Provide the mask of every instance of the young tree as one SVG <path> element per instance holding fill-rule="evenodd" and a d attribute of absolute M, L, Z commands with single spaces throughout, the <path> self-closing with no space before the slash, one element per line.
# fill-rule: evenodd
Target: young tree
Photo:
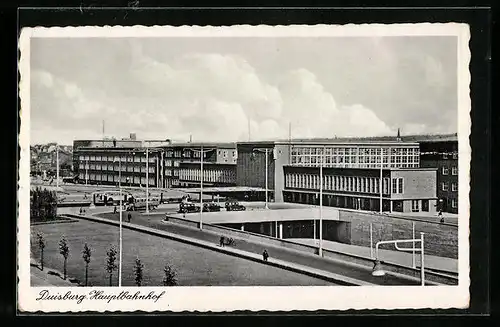
<path fill-rule="evenodd" d="M 43 272 L 44 266 L 44 249 L 46 245 L 46 242 L 43 233 L 39 232 L 37 234 L 37 238 L 38 244 L 40 251 L 40 259 L 41 269 Z"/>
<path fill-rule="evenodd" d="M 109 275 L 109 286 L 112 286 L 112 281 L 113 271 L 117 269 L 116 261 L 117 257 L 117 251 L 114 246 L 110 246 L 112 247 L 107 251 L 106 272 L 107 271 Z"/>
<path fill-rule="evenodd" d="M 66 239 L 64 235 L 63 235 L 59 243 L 59 247 L 60 253 L 63 257 L 64 259 L 64 270 L 63 268 L 64 279 L 66 279 L 67 273 L 67 259 L 69 255 L 70 250 Z"/>
<path fill-rule="evenodd" d="M 176 273 L 175 272 L 168 264 L 164 267 L 164 273 L 165 275 L 163 281 L 163 285 L 166 286 L 173 286 L 177 285 Z"/>
<path fill-rule="evenodd" d="M 141 262 L 139 258 L 136 258 L 135 261 L 134 271 L 135 273 L 135 281 L 137 286 L 141 286 L 143 278 L 143 270 L 144 266 Z"/>
<path fill-rule="evenodd" d="M 82 256 L 84 261 L 85 261 L 85 286 L 89 285 L 88 284 L 88 267 L 91 260 L 91 248 L 85 242 L 84 248 L 82 252 Z"/>

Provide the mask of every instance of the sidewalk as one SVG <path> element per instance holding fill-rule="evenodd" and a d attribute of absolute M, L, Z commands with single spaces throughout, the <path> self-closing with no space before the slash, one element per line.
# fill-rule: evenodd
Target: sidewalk
<path fill-rule="evenodd" d="M 445 271 L 452 273 L 458 273 L 458 260 L 450 258 L 429 255 L 425 255 L 424 262 L 425 269 L 433 269 Z M 323 240 L 323 247 L 326 249 L 369 258 L 371 253 L 369 247 L 345 244 L 331 241 Z M 392 250 L 379 249 L 379 254 L 380 260 L 390 263 L 398 264 L 410 267 L 412 266 L 412 253 L 410 252 L 390 251 Z M 318 245 L 319 241 L 311 239 L 286 239 L 289 241 L 297 242 L 297 243 L 309 245 Z M 420 266 L 420 255 L 417 251 L 415 254 L 415 264 L 418 269 Z M 406 247 L 411 247 L 411 243 L 410 245 L 402 245 Z M 375 257 L 375 247 L 373 250 L 373 254 Z"/>

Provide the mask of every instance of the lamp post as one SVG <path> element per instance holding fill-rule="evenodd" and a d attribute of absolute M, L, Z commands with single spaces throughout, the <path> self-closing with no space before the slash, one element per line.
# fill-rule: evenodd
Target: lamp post
<path fill-rule="evenodd" d="M 200 176 L 200 230 L 203 229 L 203 182 L 204 176 L 203 168 L 204 154 L 214 150 L 213 148 L 211 149 L 204 149 L 202 144 L 199 149 L 201 150 L 190 148 L 188 149 L 192 151 L 193 152 L 200 153 L 200 159 L 201 157 L 200 164 L 200 171 L 201 169 Z"/>
<path fill-rule="evenodd" d="M 85 162 L 85 184 L 87 187 L 88 183 L 88 159 L 86 159 Z"/>
<path fill-rule="evenodd" d="M 59 189 L 59 146 L 60 145 L 56 144 L 56 188 Z"/>
<path fill-rule="evenodd" d="M 253 149 L 253 151 L 264 152 L 265 154 L 265 209 L 268 209 L 268 151 L 271 149 L 267 148 L 255 148 L 257 149 Z"/>
<path fill-rule="evenodd" d="M 383 213 L 383 172 L 383 149 L 381 146 L 380 151 L 380 177 L 379 184 L 380 202 L 380 213 Z"/>
<path fill-rule="evenodd" d="M 325 146 L 323 146 L 322 149 L 320 159 L 320 200 L 319 198 L 320 205 L 319 212 L 320 210 L 319 235 L 319 249 L 318 253 L 321 257 L 323 255 L 322 236 L 322 227 L 323 214 L 322 210 L 323 204 L 323 164 L 324 158 Z"/>
<path fill-rule="evenodd" d="M 119 163 L 119 192 L 120 196 L 119 205 L 120 209 L 119 210 L 119 287 L 121 287 L 122 273 L 122 202 L 123 198 L 121 184 L 121 155 L 118 161 Z M 116 160 L 114 160 L 115 164 Z"/>
<path fill-rule="evenodd" d="M 424 257 L 424 234 L 422 231 L 419 239 L 403 240 L 382 241 L 376 242 L 376 255 L 375 264 L 372 273 L 373 276 L 384 276 L 385 272 L 382 270 L 378 249 L 379 251 L 379 245 L 386 244 L 394 244 L 397 251 L 405 251 L 412 252 L 417 251 L 421 253 L 421 286 L 425 286 L 425 280 Z M 417 248 L 414 246 L 410 248 L 402 248 L 398 246 L 398 243 L 413 243 L 420 242 L 420 248 Z"/>

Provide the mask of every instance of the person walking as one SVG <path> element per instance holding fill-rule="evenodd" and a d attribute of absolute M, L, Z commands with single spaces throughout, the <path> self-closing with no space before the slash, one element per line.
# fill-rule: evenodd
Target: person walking
<path fill-rule="evenodd" d="M 117 208 L 115 204 L 114 209 L 114 214 L 118 213 L 117 212 Z"/>
<path fill-rule="evenodd" d="M 223 247 L 224 247 L 224 240 L 225 240 L 224 236 L 221 236 L 220 239 L 220 246 Z"/>
<path fill-rule="evenodd" d="M 268 261 L 269 254 L 268 253 L 266 249 L 265 248 L 263 252 L 262 256 L 263 254 L 263 259 L 264 261 Z"/>
<path fill-rule="evenodd" d="M 130 212 L 129 212 L 127 217 L 128 221 L 129 224 L 130 222 L 132 217 Z"/>

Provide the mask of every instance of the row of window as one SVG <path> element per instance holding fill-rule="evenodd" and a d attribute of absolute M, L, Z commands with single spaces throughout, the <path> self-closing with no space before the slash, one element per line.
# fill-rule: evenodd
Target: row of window
<path fill-rule="evenodd" d="M 449 169 L 450 168 L 442 166 L 442 175 L 449 175 Z M 453 166 L 451 170 L 451 174 L 454 175 L 458 175 L 458 167 Z"/>
<path fill-rule="evenodd" d="M 234 171 L 217 169 L 208 169 L 203 171 L 203 180 L 209 182 L 219 182 L 230 183 L 234 182 L 236 178 L 236 174 Z M 184 180 L 195 181 L 199 181 L 201 178 L 201 169 L 181 169 L 177 172 L 179 172 L 179 179 Z"/>
<path fill-rule="evenodd" d="M 359 192 L 357 193 L 371 193 L 378 194 L 380 191 L 379 186 L 380 182 L 380 178 L 370 177 L 340 176 L 332 175 L 323 176 L 323 189 L 330 191 Z M 285 182 L 285 186 L 289 188 L 316 189 L 320 189 L 320 179 L 318 175 L 292 173 L 286 175 Z M 383 194 L 389 194 L 389 178 L 383 178 Z"/>
<path fill-rule="evenodd" d="M 146 159 L 145 155 L 143 156 L 121 155 L 111 156 L 113 155 L 80 155 L 79 158 L 80 162 L 97 161 L 120 162 L 118 161 L 125 162 L 137 162 L 137 163 L 141 162 L 145 163 Z M 155 157 L 149 157 L 148 159 L 149 163 L 155 163 Z"/>
<path fill-rule="evenodd" d="M 98 174 L 92 173 L 86 174 L 80 171 L 79 175 L 79 179 L 84 180 L 102 182 L 112 182 L 119 183 L 120 179 L 118 175 Z M 121 183 L 126 184 L 128 183 L 133 184 L 139 184 L 146 185 L 146 177 L 142 176 L 121 176 L 121 182 Z M 155 177 L 149 179 L 149 185 L 155 185 Z"/>
<path fill-rule="evenodd" d="M 86 164 L 80 163 L 79 168 L 81 170 L 95 170 L 110 171 L 114 171 L 118 172 L 120 170 L 120 166 L 117 164 Z M 122 165 L 121 167 L 121 171 L 124 172 L 140 172 L 145 173 L 146 171 L 146 166 L 138 166 L 126 165 Z M 149 173 L 155 173 L 155 169 L 156 170 L 154 166 L 149 166 L 148 169 Z"/>
<path fill-rule="evenodd" d="M 449 191 L 449 186 L 448 182 L 443 182 L 442 181 L 441 186 L 442 191 Z M 451 191 L 455 192 L 458 191 L 458 183 L 456 182 L 452 182 L 451 185 Z"/>
<path fill-rule="evenodd" d="M 406 147 L 383 146 L 371 147 L 341 147 L 337 146 L 315 147 L 308 147 L 294 146 L 292 149 L 292 155 L 315 155 L 319 156 L 324 153 L 325 156 L 336 155 L 347 156 L 351 155 L 356 156 L 360 155 L 361 156 L 365 155 L 374 156 L 380 156 L 381 150 L 383 155 L 389 154 L 397 156 L 401 155 L 405 156 L 408 155 L 410 156 L 419 155 L 419 150 L 418 146 Z"/>
<path fill-rule="evenodd" d="M 419 156 L 383 156 L 381 159 L 381 156 L 326 156 L 323 162 L 324 167 L 355 168 L 376 168 L 380 167 L 382 158 L 382 167 L 387 168 L 419 168 Z M 298 156 L 292 156 L 292 165 L 301 166 L 319 166 L 322 159 L 320 156 L 308 156 L 304 155 Z"/>

